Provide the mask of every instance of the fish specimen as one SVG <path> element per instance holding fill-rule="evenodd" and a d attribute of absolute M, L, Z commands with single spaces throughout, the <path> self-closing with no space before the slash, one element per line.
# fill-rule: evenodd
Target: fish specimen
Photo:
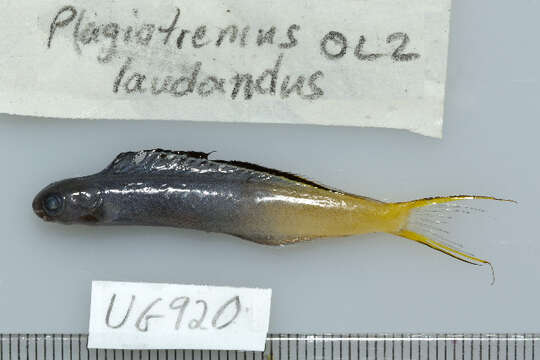
<path fill-rule="evenodd" d="M 465 262 L 480 265 L 490 263 L 464 251 L 456 244 L 444 238 L 434 230 L 445 218 L 445 212 L 436 206 L 460 200 L 481 199 L 508 201 L 487 196 L 464 195 L 427 198 L 408 202 L 389 203 L 348 193 L 327 187 L 293 174 L 241 161 L 211 160 L 208 153 L 154 149 L 120 154 L 107 168 L 97 174 L 64 180 L 51 184 L 38 193 L 33 202 L 33 210 L 42 219 L 66 224 L 167 226 L 223 233 L 267 245 L 281 245 L 326 237 L 338 237 L 370 233 L 385 232 L 416 241 Z"/>

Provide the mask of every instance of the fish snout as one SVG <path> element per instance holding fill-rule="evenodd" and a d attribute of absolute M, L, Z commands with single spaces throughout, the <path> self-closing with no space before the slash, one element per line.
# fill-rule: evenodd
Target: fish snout
<path fill-rule="evenodd" d="M 49 216 L 47 214 L 43 208 L 41 196 L 36 196 L 33 201 L 32 203 L 32 207 L 35 214 L 39 217 L 45 221 L 52 221 L 52 218 Z"/>

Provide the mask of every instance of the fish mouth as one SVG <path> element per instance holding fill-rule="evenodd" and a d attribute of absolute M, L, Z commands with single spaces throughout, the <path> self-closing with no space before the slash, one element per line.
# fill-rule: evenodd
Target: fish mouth
<path fill-rule="evenodd" d="M 46 213 L 42 208 L 40 199 L 37 198 L 33 200 L 32 207 L 35 214 L 43 220 L 46 221 L 52 221 L 53 219 L 49 216 Z"/>

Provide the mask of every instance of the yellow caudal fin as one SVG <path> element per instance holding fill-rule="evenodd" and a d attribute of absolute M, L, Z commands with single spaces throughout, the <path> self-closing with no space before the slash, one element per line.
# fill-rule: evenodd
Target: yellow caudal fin
<path fill-rule="evenodd" d="M 423 244 L 464 262 L 476 265 L 488 265 L 492 271 L 493 284 L 495 280 L 493 268 L 492 264 L 488 261 L 477 257 L 469 253 L 462 249 L 462 245 L 447 239 L 448 231 L 444 229 L 444 225 L 451 219 L 454 212 L 468 213 L 475 211 L 483 212 L 482 209 L 458 205 L 449 205 L 448 203 L 463 200 L 491 200 L 513 202 L 513 200 L 507 200 L 484 196 L 460 195 L 461 196 L 439 197 L 422 199 L 409 202 L 399 203 L 393 204 L 404 211 L 406 215 L 406 219 L 402 228 L 394 232 L 394 234 Z"/>

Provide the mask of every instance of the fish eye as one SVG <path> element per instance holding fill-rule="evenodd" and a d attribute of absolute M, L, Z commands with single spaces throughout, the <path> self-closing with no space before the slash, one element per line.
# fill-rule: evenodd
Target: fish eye
<path fill-rule="evenodd" d="M 61 197 L 57 194 L 50 194 L 44 199 L 43 203 L 43 207 L 47 214 L 51 215 L 55 215 L 59 213 L 63 205 L 63 201 Z"/>

